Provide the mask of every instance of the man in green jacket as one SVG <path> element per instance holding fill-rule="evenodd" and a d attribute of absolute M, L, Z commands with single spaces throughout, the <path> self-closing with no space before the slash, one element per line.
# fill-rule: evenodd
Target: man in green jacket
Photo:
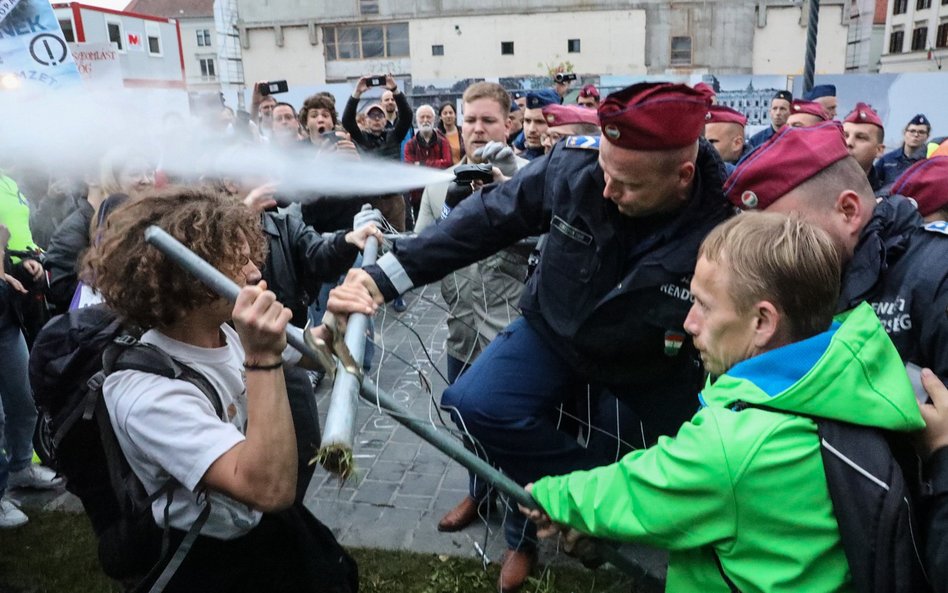
<path fill-rule="evenodd" d="M 751 213 L 735 217 L 713 230 L 702 245 L 691 286 L 695 301 L 685 324 L 711 377 L 699 398 L 700 410 L 673 438 L 662 437 L 654 447 L 633 452 L 614 465 L 542 479 L 527 487 L 546 514 L 534 510 L 531 517 L 552 533 L 551 522 L 604 538 L 634 541 L 670 550 L 667 591 L 728 592 L 722 571 L 743 593 L 796 591 L 819 592 L 852 592 L 852 584 L 824 474 L 814 416 L 901 431 L 918 430 L 924 426 L 903 363 L 871 307 L 864 304 L 833 321 L 840 284 L 840 259 L 828 234 L 798 219 L 778 214 Z M 736 412 L 737 401 L 768 406 L 787 413 L 750 407 Z"/>

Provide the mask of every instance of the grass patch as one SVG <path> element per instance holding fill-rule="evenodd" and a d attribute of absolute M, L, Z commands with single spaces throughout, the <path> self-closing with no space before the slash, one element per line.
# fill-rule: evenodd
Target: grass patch
<path fill-rule="evenodd" d="M 0 591 L 7 593 L 120 593 L 121 589 L 100 572 L 96 555 L 96 542 L 86 516 L 79 514 L 29 509 L 30 523 L 19 529 L 0 532 Z M 353 549 L 351 552 L 358 562 L 360 571 L 360 592 L 365 593 L 460 593 L 495 592 L 499 567 L 493 563 L 485 573 L 478 560 L 400 551 Z M 544 571 L 526 584 L 522 593 L 563 593 L 628 592 L 632 584 L 632 579 L 615 571 L 592 571 L 560 566 Z"/>

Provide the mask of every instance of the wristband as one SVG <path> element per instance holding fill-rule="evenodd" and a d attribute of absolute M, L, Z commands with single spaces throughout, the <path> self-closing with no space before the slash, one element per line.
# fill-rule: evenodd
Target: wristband
<path fill-rule="evenodd" d="M 267 371 L 279 369 L 283 366 L 282 358 L 279 362 L 269 365 L 257 365 L 244 363 L 244 369 L 247 371 Z"/>

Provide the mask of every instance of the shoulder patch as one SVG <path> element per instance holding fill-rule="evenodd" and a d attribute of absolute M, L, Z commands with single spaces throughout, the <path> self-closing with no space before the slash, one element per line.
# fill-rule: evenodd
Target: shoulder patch
<path fill-rule="evenodd" d="M 566 139 L 566 148 L 594 150 L 599 150 L 600 144 L 600 136 L 572 136 Z"/>
<path fill-rule="evenodd" d="M 925 224 L 923 228 L 927 231 L 935 233 L 939 233 L 944 235 L 948 235 L 948 221 L 937 221 Z"/>

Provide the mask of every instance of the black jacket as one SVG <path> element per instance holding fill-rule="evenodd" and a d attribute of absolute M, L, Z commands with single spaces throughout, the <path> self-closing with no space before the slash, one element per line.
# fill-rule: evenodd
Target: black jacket
<path fill-rule="evenodd" d="M 268 211 L 262 217 L 263 230 L 268 240 L 268 252 L 262 275 L 270 290 L 276 294 L 278 301 L 293 311 L 292 323 L 299 326 L 305 325 L 307 317 L 307 307 L 317 295 L 323 282 L 334 282 L 351 267 L 358 253 L 358 248 L 345 242 L 345 230 L 325 237 L 303 223 L 298 216 Z"/>
<path fill-rule="evenodd" d="M 842 311 L 849 309 L 866 300 L 874 309 L 904 361 L 930 368 L 943 379 L 948 377 L 948 228 L 938 223 L 925 224 L 912 203 L 901 196 L 894 196 L 878 203 L 872 218 L 863 231 L 851 261 L 846 265 L 838 309 Z"/>
<path fill-rule="evenodd" d="M 597 153 L 583 137 L 556 145 L 550 154 L 530 163 L 504 184 L 487 186 L 460 204 L 445 221 L 424 230 L 416 239 L 395 241 L 391 256 L 383 256 L 378 265 L 365 268 L 390 300 L 405 283 L 401 269 L 414 286 L 423 285 L 496 252 L 528 236 L 550 233 L 537 269 L 528 282 L 520 303 L 524 316 L 575 369 L 591 381 L 617 387 L 616 394 L 673 392 L 692 399 L 700 389 L 704 371 L 682 325 L 692 303 L 689 287 L 700 243 L 710 230 L 733 212 L 722 192 L 723 165 L 712 146 L 701 140 L 693 194 L 687 204 L 673 215 L 634 219 L 621 215 L 614 203 L 603 198 L 604 181 Z"/>
<path fill-rule="evenodd" d="M 81 254 L 90 245 L 89 229 L 95 211 L 86 199 L 79 201 L 78 208 L 57 227 L 50 240 L 45 266 L 50 276 L 50 285 L 46 298 L 54 307 L 58 314 L 67 310 L 78 284 L 78 265 Z"/>
<path fill-rule="evenodd" d="M 935 451 L 930 457 L 927 464 L 928 474 L 931 480 L 932 492 L 928 503 L 926 561 L 929 580 L 933 586 L 933 590 L 937 592 L 948 592 L 948 447 L 944 447 Z"/>
<path fill-rule="evenodd" d="M 342 118 L 343 127 L 352 136 L 352 141 L 364 151 L 377 157 L 391 159 L 396 161 L 401 159 L 401 143 L 405 138 L 411 126 L 413 116 L 411 107 L 403 92 L 398 92 L 393 95 L 396 102 L 398 118 L 395 127 L 383 130 L 379 135 L 361 131 L 356 122 L 356 112 L 360 99 L 350 96 L 345 107 Z"/>

